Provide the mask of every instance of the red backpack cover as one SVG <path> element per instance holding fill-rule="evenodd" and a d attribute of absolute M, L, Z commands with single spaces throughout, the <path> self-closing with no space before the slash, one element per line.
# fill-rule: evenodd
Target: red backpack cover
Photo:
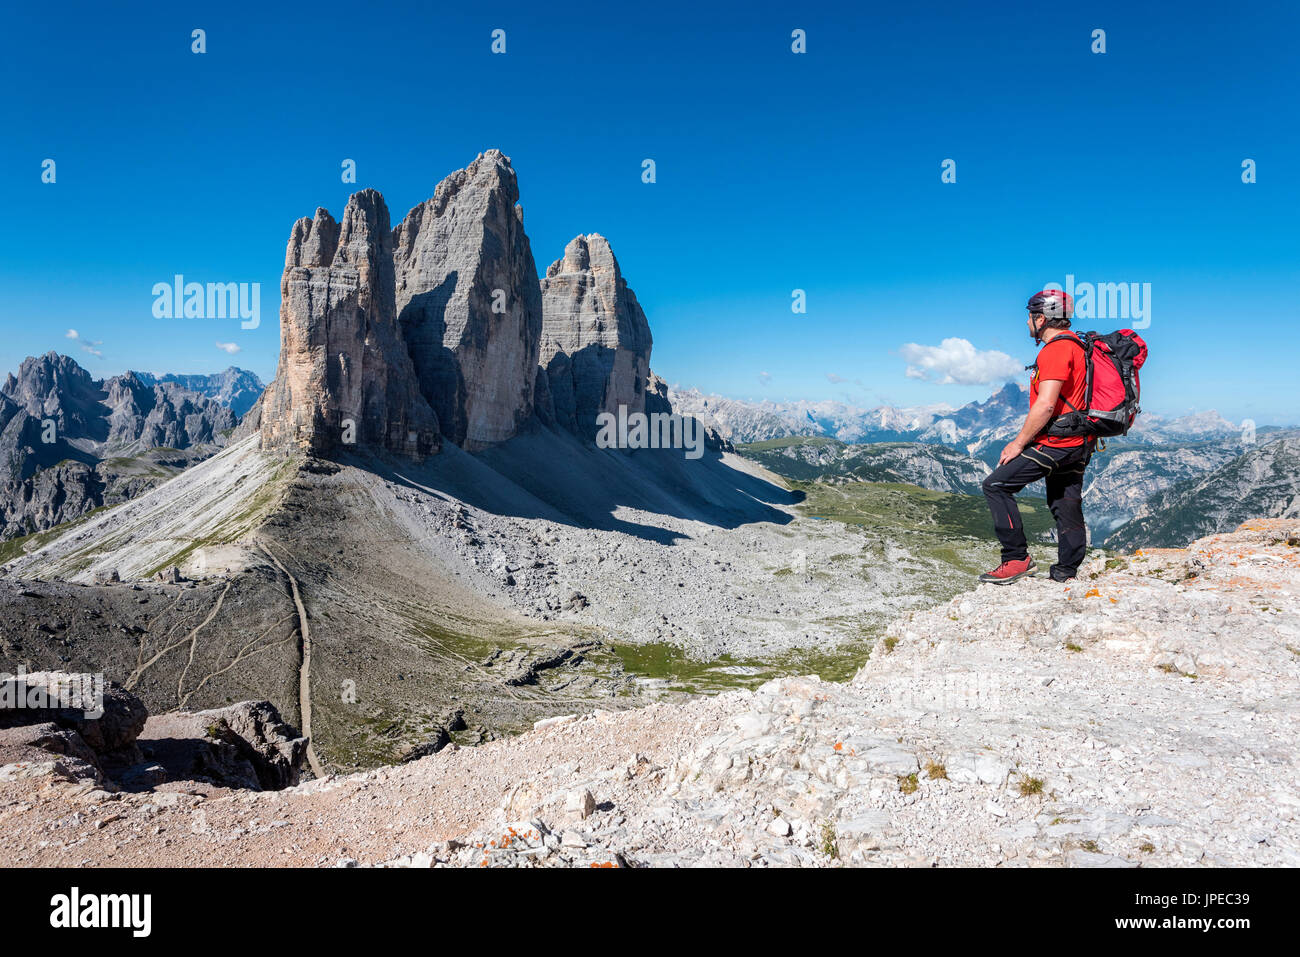
<path fill-rule="evenodd" d="M 1082 435 L 1107 437 L 1127 434 L 1140 410 L 1140 370 L 1147 358 L 1148 350 L 1145 341 L 1131 328 L 1105 334 L 1089 331 L 1083 337 L 1061 336 L 1080 345 L 1084 350 L 1086 373 L 1085 409 L 1076 409 L 1066 400 L 1071 411 L 1058 416 L 1048 425 L 1047 434 L 1058 436 L 1075 436 Z"/>

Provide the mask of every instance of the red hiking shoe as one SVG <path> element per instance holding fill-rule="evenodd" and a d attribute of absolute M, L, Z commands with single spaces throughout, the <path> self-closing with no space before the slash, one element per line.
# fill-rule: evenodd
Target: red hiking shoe
<path fill-rule="evenodd" d="M 1031 556 L 1025 559 L 1003 563 L 994 570 L 980 575 L 979 581 L 1004 585 L 1009 584 L 1034 573 L 1037 564 Z"/>

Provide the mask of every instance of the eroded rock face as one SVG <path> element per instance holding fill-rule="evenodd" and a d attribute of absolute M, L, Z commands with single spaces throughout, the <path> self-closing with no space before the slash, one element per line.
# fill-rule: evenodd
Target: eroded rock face
<path fill-rule="evenodd" d="M 619 406 L 626 406 L 629 413 L 645 412 L 652 338 L 646 316 L 623 276 L 608 241 L 597 233 L 574 238 L 566 247 L 564 256 L 551 265 L 541 283 L 544 319 L 539 360 L 547 375 L 556 423 L 589 439 L 597 435 L 596 416 L 602 412 L 618 413 Z"/>
<path fill-rule="evenodd" d="M 438 449 L 438 421 L 417 387 L 415 373 L 395 322 L 392 236 L 386 204 L 378 191 L 364 190 L 352 195 L 340 223 L 323 209 L 295 224 L 287 249 L 281 288 L 281 353 L 276 378 L 262 402 L 260 431 L 264 448 L 324 453 L 351 446 L 424 456 Z"/>
<path fill-rule="evenodd" d="M 516 177 L 507 157 L 491 149 L 441 182 L 432 198 L 412 209 L 393 234 L 398 316 L 422 392 L 438 416 L 442 434 L 471 452 L 512 437 L 533 413 L 543 308 L 535 263 L 523 225 Z"/>

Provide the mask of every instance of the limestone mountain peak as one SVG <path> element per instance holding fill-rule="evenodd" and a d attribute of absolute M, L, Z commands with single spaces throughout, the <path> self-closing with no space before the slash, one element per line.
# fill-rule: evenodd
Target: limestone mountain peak
<path fill-rule="evenodd" d="M 540 361 L 546 370 L 556 419 L 561 425 L 587 437 L 594 436 L 596 416 L 603 412 L 617 413 L 621 405 L 631 412 L 646 412 L 646 385 L 653 342 L 646 316 L 625 279 L 608 241 L 598 233 L 577 236 L 566 245 L 564 255 L 550 266 L 541 284 L 544 318 Z"/>
<path fill-rule="evenodd" d="M 393 234 L 397 314 L 423 394 L 439 417 L 443 435 L 471 451 L 511 438 L 532 415 L 542 316 L 541 294 L 531 246 L 522 224 L 517 180 L 506 156 L 497 150 L 489 150 L 439 183 L 432 198 L 412 209 Z"/>
<path fill-rule="evenodd" d="M 591 439 L 600 411 L 645 412 L 652 338 L 646 316 L 625 279 L 608 240 L 599 233 L 578 234 L 540 280 L 522 218 L 517 178 L 508 156 L 492 148 L 444 179 L 392 229 L 383 196 L 371 188 L 354 193 L 339 221 L 323 208 L 295 223 L 289 241 L 282 290 L 281 371 L 263 403 L 261 433 L 265 448 L 303 448 L 319 455 L 336 447 L 346 422 L 368 422 L 356 443 L 371 448 L 427 455 L 438 443 L 424 434 L 429 430 L 471 452 L 511 439 L 535 416 Z"/>
<path fill-rule="evenodd" d="M 399 335 L 393 303 L 394 289 L 392 243 L 387 206 L 379 192 L 368 188 L 351 195 L 340 223 L 321 207 L 313 219 L 302 218 L 293 225 L 281 287 L 281 352 L 276 378 L 263 401 L 260 428 L 263 448 L 296 449 L 319 455 L 354 445 L 421 456 L 438 449 L 437 418 L 419 393 L 409 355 Z"/>

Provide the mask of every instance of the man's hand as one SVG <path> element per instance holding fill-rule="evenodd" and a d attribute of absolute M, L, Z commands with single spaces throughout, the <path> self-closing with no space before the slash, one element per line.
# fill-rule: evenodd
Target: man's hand
<path fill-rule="evenodd" d="M 1026 447 L 1040 435 L 1050 421 L 1063 385 L 1061 380 L 1045 380 L 1040 382 L 1037 398 L 1032 406 L 1018 435 L 1004 447 L 999 459 L 999 467 L 1020 455 Z"/>

